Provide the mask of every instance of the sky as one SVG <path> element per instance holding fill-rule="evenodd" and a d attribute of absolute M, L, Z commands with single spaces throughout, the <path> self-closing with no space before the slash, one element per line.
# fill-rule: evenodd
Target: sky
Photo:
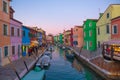
<path fill-rule="evenodd" d="M 14 10 L 15 10 L 14 17 L 16 19 L 22 22 L 24 24 L 22 25 L 31 26 L 36 26 L 45 30 L 47 34 L 52 33 L 54 35 L 58 34 L 63 32 L 63 30 L 68 30 L 72 28 L 76 25 L 80 26 L 83 25 L 83 21 L 85 21 L 87 19 L 98 19 L 99 15 L 99 13 L 103 13 L 107 8 L 110 4 L 120 4 L 120 0 L 12 0 L 11 5 Z"/>

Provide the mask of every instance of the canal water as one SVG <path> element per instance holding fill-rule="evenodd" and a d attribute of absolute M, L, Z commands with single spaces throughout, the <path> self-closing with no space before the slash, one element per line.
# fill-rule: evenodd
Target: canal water
<path fill-rule="evenodd" d="M 65 53 L 64 50 L 61 49 L 57 47 L 53 47 L 55 48 L 55 50 L 52 54 L 52 58 L 50 67 L 47 69 L 46 70 L 45 80 L 104 80 L 94 72 L 92 71 L 88 68 L 83 65 L 78 61 L 77 60 L 77 59 L 72 60 L 68 59 L 65 57 Z"/>

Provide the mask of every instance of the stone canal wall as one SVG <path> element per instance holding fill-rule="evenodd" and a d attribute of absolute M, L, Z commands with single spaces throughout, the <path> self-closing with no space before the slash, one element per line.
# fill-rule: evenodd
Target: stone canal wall
<path fill-rule="evenodd" d="M 23 57 L 15 61 L 11 62 L 8 64 L 4 66 L 0 66 L 0 80 L 19 80 L 18 76 L 16 75 L 16 71 L 21 79 L 32 67 L 33 69 L 33 67 L 38 59 L 38 57 L 39 57 L 44 53 L 45 49 L 43 50 L 38 50 L 38 56 L 33 55 L 29 57 L 27 57 L 29 56 Z M 26 67 L 25 65 L 26 62 Z"/>
<path fill-rule="evenodd" d="M 106 79 L 104 80 L 120 80 L 120 63 L 116 62 L 113 62 L 111 61 L 112 62 L 106 61 L 104 59 L 100 54 L 100 53 L 97 52 L 93 53 L 95 52 L 90 52 L 86 50 L 81 50 L 81 53 L 78 49 L 72 48 L 70 47 L 71 50 L 75 52 L 75 55 L 78 60 L 90 68 L 102 77 Z"/>

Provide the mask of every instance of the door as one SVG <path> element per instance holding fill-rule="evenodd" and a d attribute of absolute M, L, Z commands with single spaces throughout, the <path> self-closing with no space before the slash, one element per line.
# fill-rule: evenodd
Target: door
<path fill-rule="evenodd" d="M 2 56 L 1 58 L 2 52 L 2 48 L 0 48 L 0 66 L 2 62 L 1 63 L 2 60 Z"/>
<path fill-rule="evenodd" d="M 89 42 L 87 40 L 87 50 L 89 50 Z"/>
<path fill-rule="evenodd" d="M 20 45 L 18 45 L 18 58 L 20 58 Z"/>

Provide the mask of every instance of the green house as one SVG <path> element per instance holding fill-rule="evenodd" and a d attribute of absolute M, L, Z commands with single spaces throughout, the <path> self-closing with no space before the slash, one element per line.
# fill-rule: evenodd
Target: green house
<path fill-rule="evenodd" d="M 63 34 L 60 33 L 59 36 L 59 43 L 62 44 L 63 44 Z"/>
<path fill-rule="evenodd" d="M 97 19 L 86 19 L 88 20 L 84 21 L 83 27 L 84 25 L 83 33 L 84 31 L 84 47 L 83 48 L 87 50 L 93 51 L 96 50 L 96 44 L 97 46 L 96 41 L 96 25 Z"/>

